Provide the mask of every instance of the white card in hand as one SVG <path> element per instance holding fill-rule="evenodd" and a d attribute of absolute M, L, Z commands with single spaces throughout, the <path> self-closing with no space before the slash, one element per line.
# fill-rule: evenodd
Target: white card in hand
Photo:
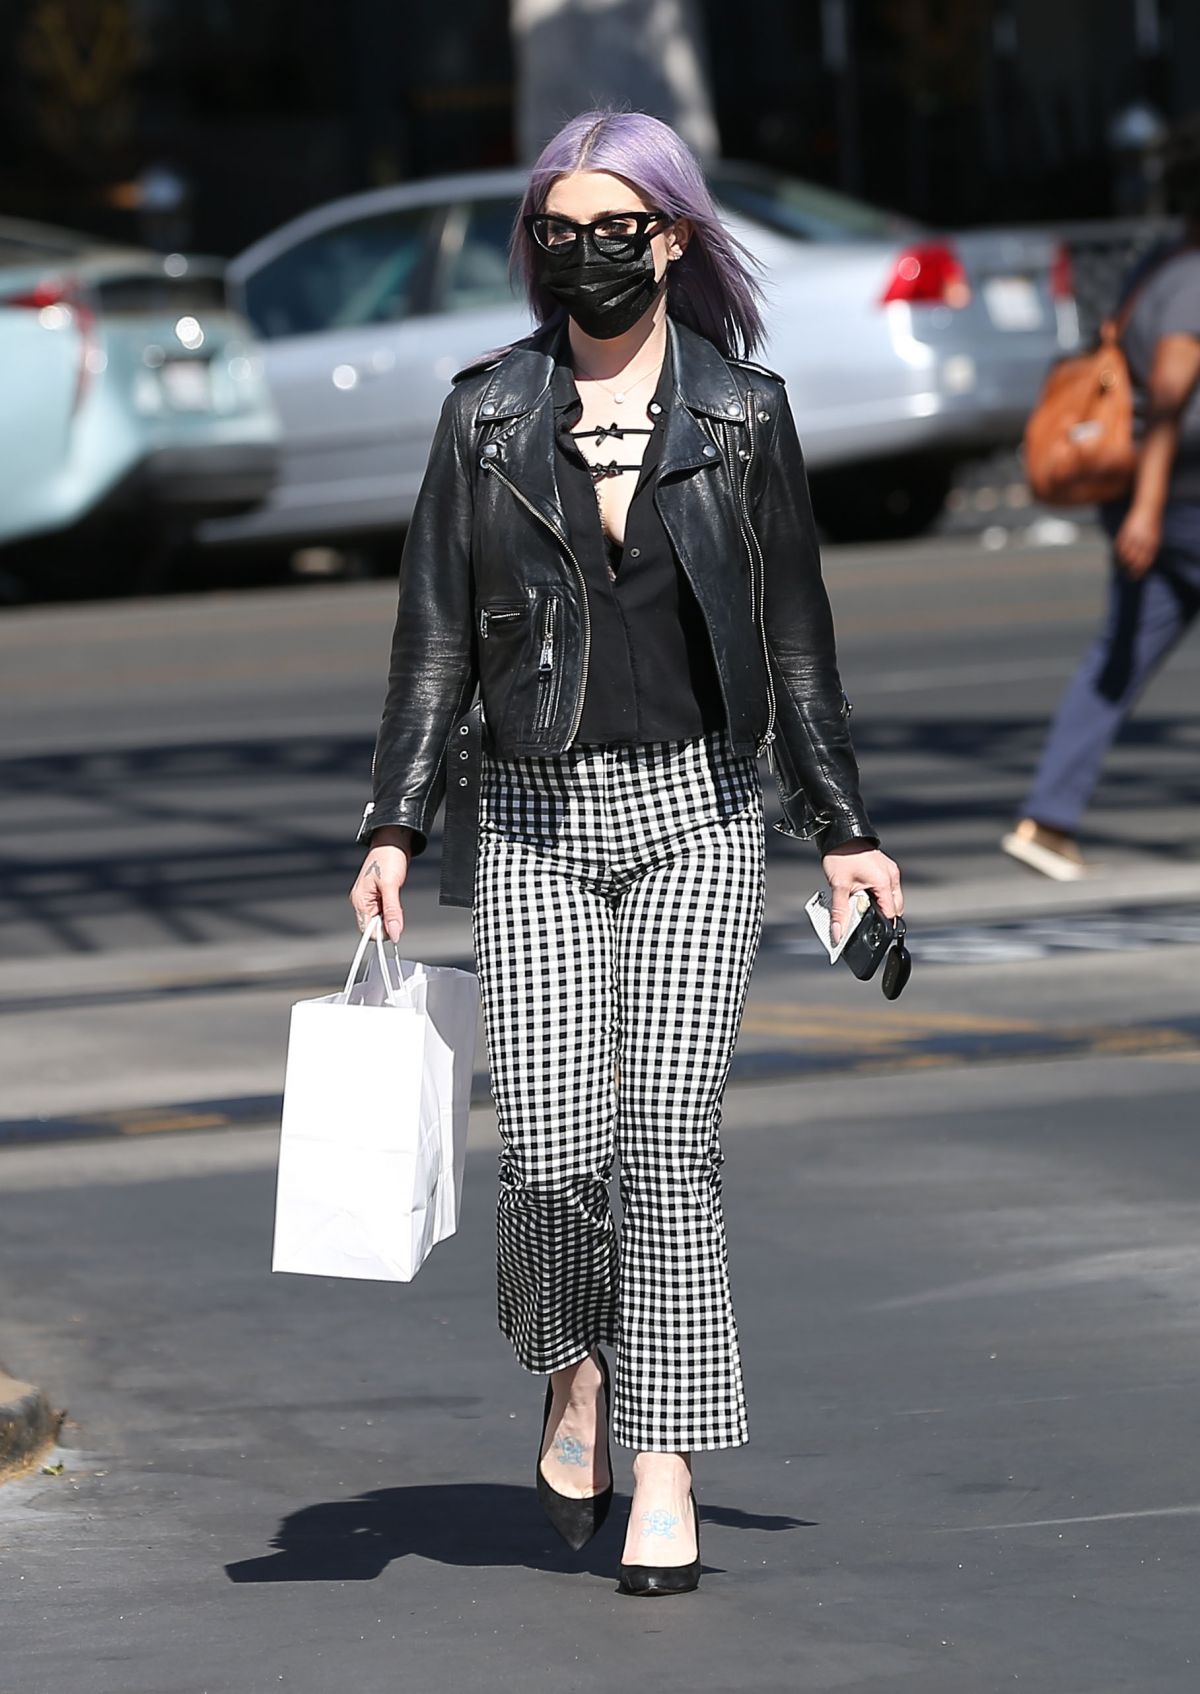
<path fill-rule="evenodd" d="M 869 908 L 869 896 L 864 890 L 850 897 L 848 915 L 839 942 L 835 945 L 831 938 L 831 926 L 832 918 L 831 905 L 832 897 L 829 891 L 822 890 L 814 894 L 806 904 L 805 909 L 821 942 L 828 952 L 831 964 L 836 963 L 840 958 L 848 940 Z"/>

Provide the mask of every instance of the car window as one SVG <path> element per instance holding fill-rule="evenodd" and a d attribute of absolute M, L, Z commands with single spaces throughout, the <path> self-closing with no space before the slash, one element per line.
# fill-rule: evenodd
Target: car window
<path fill-rule="evenodd" d="M 413 208 L 380 214 L 323 230 L 268 261 L 245 281 L 246 312 L 260 336 L 270 339 L 400 320 L 413 310 L 432 217 L 428 208 Z"/>
<path fill-rule="evenodd" d="M 509 285 L 507 270 L 509 242 L 520 201 L 514 197 L 474 201 L 459 210 L 466 221 L 461 244 L 449 258 L 443 284 L 441 304 L 446 311 L 461 311 L 504 304 L 520 298 L 519 291 Z"/>
<path fill-rule="evenodd" d="M 786 235 L 805 240 L 838 242 L 895 238 L 916 233 L 918 226 L 898 214 L 805 181 L 779 173 L 716 169 L 708 176 L 710 190 L 719 203 Z"/>
<path fill-rule="evenodd" d="M 174 276 L 147 271 L 143 273 L 113 273 L 98 277 L 92 285 L 92 291 L 106 315 L 153 313 L 161 314 L 208 313 L 228 310 L 224 279 L 218 275 Z"/>

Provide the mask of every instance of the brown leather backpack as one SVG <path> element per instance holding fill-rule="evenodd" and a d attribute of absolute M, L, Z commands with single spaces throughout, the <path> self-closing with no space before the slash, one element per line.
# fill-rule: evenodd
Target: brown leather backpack
<path fill-rule="evenodd" d="M 1138 457 L 1133 435 L 1133 393 L 1128 365 L 1119 343 L 1137 296 L 1133 295 L 1116 318 L 1104 321 L 1097 349 L 1061 360 L 1050 372 L 1024 432 L 1023 456 L 1026 475 L 1036 499 L 1055 505 L 1087 504 L 1118 498 L 1131 490 Z"/>

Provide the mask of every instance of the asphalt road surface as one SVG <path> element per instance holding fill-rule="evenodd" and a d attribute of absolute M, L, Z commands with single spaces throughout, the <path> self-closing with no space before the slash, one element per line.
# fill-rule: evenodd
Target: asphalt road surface
<path fill-rule="evenodd" d="M 0 703 L 4 725 L 0 783 L 0 958 L 228 940 L 282 939 L 331 933 L 348 922 L 345 892 L 362 858 L 353 843 L 369 787 L 370 758 L 383 692 L 395 588 L 376 582 L 9 611 L 0 616 Z M 869 805 L 915 891 L 1003 870 L 995 842 L 1026 784 L 1049 712 L 1088 637 L 1103 595 L 1105 567 L 1099 543 L 988 552 L 975 539 L 869 550 L 827 550 L 827 571 Z M 1195 810 L 1200 791 L 1199 645 L 1191 643 L 1157 681 L 1111 766 L 1089 822 L 1089 845 L 1112 866 L 1197 861 Z M 773 893 L 813 888 L 813 852 L 770 831 Z M 413 909 L 437 917 L 435 851 L 413 867 Z"/>
<path fill-rule="evenodd" d="M 0 617 L 0 866 L 0 1357 L 69 1409 L 58 1474 L 37 1473 L 0 1489 L 2 1694 L 244 1694 L 525 1689 L 985 1694 L 1014 1687 L 1050 1694 L 1192 1694 L 1200 1648 L 1194 1621 L 1200 1170 L 1195 1141 L 1200 1022 L 1197 647 L 1184 647 L 1145 700 L 1088 821 L 1098 876 L 1070 890 L 1036 880 L 996 853 L 1064 678 L 1088 637 L 1104 588 L 1099 545 L 998 549 L 945 538 L 922 546 L 826 553 L 868 802 L 907 878 L 916 975 L 896 1006 L 819 961 L 800 912 L 819 875 L 813 853 L 770 832 L 770 908 L 722 1124 L 731 1258 L 751 1403 L 751 1446 L 696 1461 L 706 1573 L 699 1594 L 647 1609 L 613 1591 L 629 1485 L 623 1468 L 612 1524 L 578 1559 L 555 1543 L 530 1487 L 541 1389 L 517 1369 L 493 1319 L 495 1119 L 476 1109 L 463 1226 L 406 1288 L 270 1275 L 272 1177 L 288 1005 L 338 986 L 356 938 L 346 903 L 392 624 L 389 585 L 357 584 L 12 610 Z M 438 907 L 436 845 L 414 868 L 408 905 L 411 954 L 469 963 L 469 914 Z"/>
<path fill-rule="evenodd" d="M 1099 1059 L 736 1089 L 727 1098 L 725 1187 L 732 1269 L 750 1399 L 751 1445 L 695 1460 L 705 1571 L 699 1592 L 648 1607 L 614 1591 L 629 1494 L 628 1454 L 616 1451 L 618 1494 L 608 1526 L 580 1556 L 567 1553 L 539 1512 L 531 1482 L 542 1389 L 519 1370 L 493 1322 L 493 1152 L 471 1155 L 462 1229 L 405 1288 L 268 1274 L 274 1132 L 197 1133 L 0 1153 L 0 1268 L 5 1346 L 71 1406 L 62 1471 L 0 1489 L 0 1587 L 5 1599 L 3 1687 L 26 1694 L 297 1694 L 655 1689 L 830 1694 L 1116 1694 L 1189 1694 L 1196 1686 L 1197 1391 L 1200 1387 L 1200 1200 L 1193 1060 Z"/>
<path fill-rule="evenodd" d="M 339 985 L 357 937 L 345 894 L 362 859 L 354 839 L 366 794 L 393 615 L 394 587 L 374 582 L 12 610 L 0 620 L 0 692 L 6 725 L 0 800 L 0 1137 L 266 1121 L 277 1111 L 288 1006 Z M 1088 826 L 1099 876 L 1067 892 L 1032 876 L 997 852 L 998 837 L 1017 804 L 1063 681 L 1089 637 L 1105 589 L 1100 543 L 1000 550 L 945 538 L 916 547 L 827 551 L 826 563 L 869 806 L 905 873 L 916 979 L 897 1007 L 823 964 L 800 910 L 820 878 L 814 850 L 769 830 L 768 923 L 735 1065 L 735 1078 L 1097 1049 L 1120 1034 L 1132 1046 L 1191 1040 L 1199 1008 L 1185 989 L 1200 921 L 1198 646 L 1186 644 L 1154 685 L 1111 764 Z M 469 913 L 437 904 L 438 841 L 414 864 L 406 897 L 409 956 L 472 964 Z M 486 1099 L 486 1058 L 480 1042 L 477 1094 Z M 774 813 L 773 781 L 763 765 L 768 811 Z"/>

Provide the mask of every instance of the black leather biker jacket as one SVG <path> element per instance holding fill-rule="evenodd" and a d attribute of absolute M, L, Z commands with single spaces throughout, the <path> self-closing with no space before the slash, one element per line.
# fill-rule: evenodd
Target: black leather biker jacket
<path fill-rule="evenodd" d="M 439 803 L 449 794 L 441 903 L 467 905 L 473 901 L 474 845 L 450 837 L 471 827 L 478 803 L 477 744 L 500 757 L 558 754 L 571 747 L 582 708 L 590 635 L 583 579 L 569 542 L 556 480 L 551 374 L 561 319 L 456 373 L 442 409 L 403 548 L 386 698 L 372 766 L 373 798 L 364 812 L 357 839 L 386 824 L 412 828 L 414 856 L 424 850 Z M 878 843 L 862 802 L 800 443 L 781 376 L 749 361 L 726 358 L 707 339 L 668 314 L 676 386 L 666 416 L 654 501 L 701 608 L 712 643 L 734 752 L 768 755 L 784 815 L 774 828 L 826 850 L 854 838 Z M 471 737 L 467 717 L 478 688 L 477 734 Z"/>

